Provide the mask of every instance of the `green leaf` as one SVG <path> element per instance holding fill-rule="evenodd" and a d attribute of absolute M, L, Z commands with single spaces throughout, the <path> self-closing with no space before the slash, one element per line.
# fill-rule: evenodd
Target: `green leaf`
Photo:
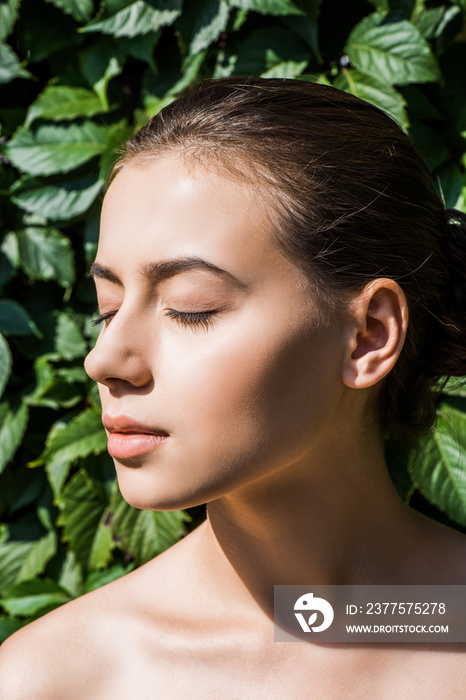
<path fill-rule="evenodd" d="M 105 111 L 98 96 L 93 92 L 84 88 L 74 87 L 63 85 L 48 85 L 29 108 L 25 122 L 25 128 L 29 127 L 37 119 L 56 121 L 65 120 L 72 120 L 78 117 L 90 117 L 100 112 Z"/>
<path fill-rule="evenodd" d="M 2 395 L 4 390 L 10 376 L 11 371 L 12 363 L 11 353 L 7 342 L 4 337 L 0 333 L 0 398 Z"/>
<path fill-rule="evenodd" d="M 21 442 L 28 422 L 29 412 L 27 405 L 23 402 L 16 408 L 12 408 L 6 403 L 0 404 L 0 474 L 13 457 Z"/>
<path fill-rule="evenodd" d="M 20 0 L 3 0 L 0 3 L 0 41 L 6 38 L 11 32 L 19 13 Z"/>
<path fill-rule="evenodd" d="M 71 360 L 83 357 L 86 355 L 88 348 L 77 322 L 64 313 L 60 313 L 58 319 L 55 342 L 57 351 L 64 360 Z"/>
<path fill-rule="evenodd" d="M 421 34 L 424 38 L 429 39 L 438 38 L 442 33 L 445 28 L 456 16 L 460 14 L 460 9 L 457 7 L 448 7 L 443 6 L 424 11 L 420 13 L 415 23 Z"/>
<path fill-rule="evenodd" d="M 55 530 L 50 530 L 46 535 L 35 542 L 27 553 L 15 581 L 19 582 L 34 578 L 43 573 L 48 563 L 56 553 L 57 549 L 57 538 Z"/>
<path fill-rule="evenodd" d="M 463 185 L 463 175 L 459 167 L 453 162 L 447 162 L 437 170 L 435 183 L 437 187 L 439 194 L 444 201 L 447 208 L 456 208 L 462 193 Z"/>
<path fill-rule="evenodd" d="M 0 592 L 13 585 L 20 570 L 25 558 L 34 545 L 33 542 L 14 540 L 0 543 Z"/>
<path fill-rule="evenodd" d="M 17 232 L 21 263 L 22 268 L 32 279 L 49 280 L 56 280 L 61 286 L 66 287 L 72 285 L 75 279 L 73 252 L 70 240 L 56 229 L 49 228 L 29 227 Z"/>
<path fill-rule="evenodd" d="M 104 110 L 107 111 L 109 108 L 107 97 L 107 89 L 109 81 L 121 73 L 125 59 L 127 55 L 127 49 L 124 43 L 114 41 L 106 37 L 102 37 L 95 41 L 88 47 L 82 50 L 79 55 L 79 60 L 81 72 L 88 83 L 93 89 L 98 97 Z"/>
<path fill-rule="evenodd" d="M 177 25 L 188 47 L 188 53 L 192 55 L 196 54 L 206 48 L 212 43 L 217 40 L 221 33 L 225 31 L 228 22 L 230 10 L 225 0 L 200 0 L 194 4 L 188 4 L 186 8 L 183 12 Z"/>
<path fill-rule="evenodd" d="M 134 567 L 134 565 L 129 565 L 125 567 L 118 564 L 111 567 L 103 571 L 91 571 L 85 580 L 83 587 L 83 593 L 89 592 L 120 578 L 131 571 Z"/>
<path fill-rule="evenodd" d="M 106 150 L 108 134 L 107 129 L 88 121 L 78 125 L 60 126 L 46 125 L 40 126 L 35 132 L 19 129 L 5 147 L 6 154 L 12 164 L 20 170 L 33 175 L 46 175 L 71 171 Z"/>
<path fill-rule="evenodd" d="M 82 468 L 68 483 L 57 501 L 61 512 L 57 523 L 64 527 L 64 537 L 84 570 L 88 568 L 90 559 L 93 565 L 105 566 L 108 562 L 114 545 L 109 526 L 103 525 L 102 518 L 106 504 L 97 489 L 93 487 L 92 481 Z M 109 531 L 104 534 L 103 529 Z"/>
<path fill-rule="evenodd" d="M 0 644 L 2 644 L 6 639 L 23 626 L 24 621 L 11 617 L 4 617 L 0 619 Z"/>
<path fill-rule="evenodd" d="M 6 335 L 21 336 L 34 335 L 41 336 L 40 332 L 34 322 L 30 317 L 26 310 L 18 302 L 11 300 L 0 300 L 0 332 Z"/>
<path fill-rule="evenodd" d="M 106 450 L 107 442 L 106 434 L 103 428 L 100 416 L 93 409 L 86 409 L 75 417 L 68 423 L 60 421 L 54 424 L 47 438 L 45 451 L 31 466 L 38 466 L 50 462 L 56 465 L 61 463 L 68 464 L 74 460 L 93 454 L 98 454 Z"/>
<path fill-rule="evenodd" d="M 187 518 L 186 514 L 182 511 L 169 511 L 165 512 L 149 511 L 140 511 L 127 504 L 123 499 L 119 491 L 116 491 L 109 508 L 110 512 L 113 512 L 113 528 L 116 534 L 120 538 L 123 549 L 132 556 L 137 565 L 144 563 L 168 548 L 178 540 L 183 530 L 183 524 Z"/>
<path fill-rule="evenodd" d="M 32 75 L 22 67 L 18 58 L 9 45 L 0 42 L 0 84 L 7 83 L 17 78 L 32 78 Z"/>
<path fill-rule="evenodd" d="M 36 579 L 32 581 L 25 581 L 14 586 L 6 591 L 4 596 L 1 600 L 1 606 L 9 613 L 13 615 L 25 616 L 34 615 L 44 608 L 57 607 L 69 601 L 71 596 L 55 582 L 49 579 Z"/>
<path fill-rule="evenodd" d="M 255 11 L 265 15 L 282 15 L 303 14 L 301 10 L 290 0 L 228 0 L 230 6 L 245 10 Z"/>
<path fill-rule="evenodd" d="M 93 0 L 46 0 L 74 18 L 78 22 L 88 22 L 92 16 L 93 10 Z"/>
<path fill-rule="evenodd" d="M 223 58 L 221 57 L 215 69 L 215 77 L 222 77 L 234 74 L 241 75 L 259 74 L 268 77 L 297 77 L 306 67 L 311 55 L 309 49 L 291 32 L 285 29 L 275 27 L 268 29 L 262 29 L 252 32 L 248 38 L 238 46 L 236 52 L 226 52 Z"/>
<path fill-rule="evenodd" d="M 172 24 L 181 13 L 182 0 L 160 0 L 156 1 L 137 0 L 119 10 L 114 14 L 104 19 L 91 22 L 80 30 L 83 32 L 99 32 L 117 37 L 133 37 L 137 35 L 144 35 L 150 32 L 155 32 L 163 26 Z"/>
<path fill-rule="evenodd" d="M 391 84 L 404 85 L 410 83 L 421 83 L 440 79 L 440 72 L 435 58 L 427 42 L 421 35 L 418 29 L 406 20 L 389 22 L 389 16 L 384 13 L 373 13 L 361 21 L 352 31 L 344 49 L 354 67 L 362 72 Z"/>
<path fill-rule="evenodd" d="M 350 69 L 343 69 L 334 83 L 334 87 L 343 90 L 371 103 L 383 110 L 395 119 L 405 130 L 410 126 L 406 112 L 406 103 L 402 95 L 394 88 L 390 85 L 366 74 Z"/>
<path fill-rule="evenodd" d="M 417 485 L 422 494 L 432 503 L 447 514 L 449 518 L 462 526 L 466 526 L 466 460 L 465 456 L 466 434 L 466 412 L 458 410 L 445 401 L 439 410 L 437 428 L 433 437 L 425 440 L 422 444 L 422 454 L 412 467 L 412 474 Z"/>
<path fill-rule="evenodd" d="M 51 185 L 39 184 L 37 180 L 26 179 L 18 182 L 17 187 L 13 188 L 13 193 L 11 199 L 19 208 L 30 213 L 35 214 L 53 221 L 66 221 L 81 215 L 86 212 L 98 197 L 103 187 L 103 181 L 92 176 Z"/>

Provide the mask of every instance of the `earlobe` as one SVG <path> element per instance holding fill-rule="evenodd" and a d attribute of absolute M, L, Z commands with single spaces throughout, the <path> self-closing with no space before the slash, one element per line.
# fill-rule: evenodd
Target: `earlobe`
<path fill-rule="evenodd" d="M 391 371 L 402 349 L 408 324 L 408 310 L 405 296 L 399 285 L 392 279 L 377 279 L 367 285 L 361 293 L 354 298 L 351 304 L 351 316 L 354 322 L 343 367 L 343 383 L 350 388 L 367 388 L 377 383 Z"/>

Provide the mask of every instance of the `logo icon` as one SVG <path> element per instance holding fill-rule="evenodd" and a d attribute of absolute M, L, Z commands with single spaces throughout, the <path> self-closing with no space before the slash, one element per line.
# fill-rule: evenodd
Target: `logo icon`
<path fill-rule="evenodd" d="M 307 623 L 304 615 L 300 612 L 295 612 L 295 616 L 304 632 L 320 632 L 325 630 L 332 624 L 334 617 L 334 612 L 332 607 L 328 601 L 322 598 L 314 597 L 312 593 L 307 593 L 299 597 L 294 606 L 294 610 L 304 611 L 313 613 L 308 618 Z M 323 613 L 323 623 L 317 626 L 313 626 L 318 617 L 317 612 Z"/>

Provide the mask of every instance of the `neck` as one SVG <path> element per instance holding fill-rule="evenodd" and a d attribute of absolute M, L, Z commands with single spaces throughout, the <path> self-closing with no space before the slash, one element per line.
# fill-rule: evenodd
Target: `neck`
<path fill-rule="evenodd" d="M 409 548 L 415 526 L 415 519 L 397 495 L 386 470 L 381 441 L 375 434 L 372 438 L 352 442 L 353 450 L 334 445 L 319 449 L 297 463 L 208 504 L 205 536 L 210 543 L 209 559 L 222 577 L 229 576 L 230 591 L 236 579 L 238 583 L 237 592 L 244 595 L 244 586 L 263 608 L 270 608 L 274 585 L 365 584 L 410 583 L 406 579 L 406 563 L 410 557 Z"/>

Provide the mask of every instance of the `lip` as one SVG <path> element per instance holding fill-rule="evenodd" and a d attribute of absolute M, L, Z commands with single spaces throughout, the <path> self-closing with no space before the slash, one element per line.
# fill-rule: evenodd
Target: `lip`
<path fill-rule="evenodd" d="M 117 459 L 136 457 L 158 448 L 165 443 L 169 436 L 167 432 L 159 427 L 146 425 L 123 415 L 112 417 L 104 415 L 102 420 L 105 428 L 110 434 L 108 440 L 108 450 L 111 456 Z"/>

